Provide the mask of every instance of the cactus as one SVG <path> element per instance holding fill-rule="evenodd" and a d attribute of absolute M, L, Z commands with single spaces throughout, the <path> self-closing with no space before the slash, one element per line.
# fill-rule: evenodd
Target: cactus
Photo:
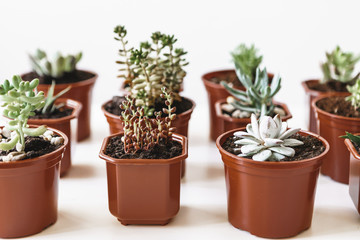
<path fill-rule="evenodd" d="M 68 86 L 68 87 L 64 89 L 56 95 L 54 97 L 55 81 L 52 81 L 52 83 L 48 90 L 47 95 L 45 99 L 45 103 L 41 110 L 42 114 L 48 113 L 52 113 L 57 109 L 61 108 L 64 105 L 58 104 L 60 105 L 56 105 L 54 104 L 56 100 L 71 89 L 71 86 Z"/>
<path fill-rule="evenodd" d="M 256 69 L 258 68 L 262 61 L 262 56 L 258 55 L 258 51 L 253 44 L 249 47 L 248 48 L 245 44 L 241 44 L 232 52 L 231 53 L 232 59 L 236 67 L 236 68 L 240 69 L 243 74 L 247 76 L 252 80 L 254 80 L 256 73 Z"/>
<path fill-rule="evenodd" d="M 273 103 L 273 98 L 276 93 L 280 90 L 281 86 L 281 79 L 278 75 L 274 77 L 270 86 L 266 69 L 261 70 L 257 67 L 255 80 L 256 81 L 252 82 L 250 77 L 244 74 L 240 68 L 236 65 L 236 72 L 238 77 L 240 81 L 246 89 L 246 91 L 240 90 L 234 88 L 229 86 L 226 82 L 222 81 L 221 83 L 230 94 L 235 98 L 231 103 L 235 108 L 262 116 L 268 115 L 272 116 L 275 107 Z"/>
<path fill-rule="evenodd" d="M 301 145 L 304 143 L 296 139 L 288 138 L 299 131 L 301 129 L 287 129 L 287 123 L 281 121 L 279 115 L 277 115 L 273 118 L 266 116 L 261 117 L 259 121 L 257 120 L 255 115 L 251 114 L 251 123 L 246 126 L 246 131 L 237 131 L 233 135 L 242 139 L 234 141 L 235 145 L 239 145 L 242 147 L 233 150 L 242 152 L 237 156 L 246 157 L 252 157 L 253 160 L 258 161 L 263 161 L 267 160 L 274 161 L 278 161 L 286 157 L 293 157 L 296 151 L 292 147 Z"/>
<path fill-rule="evenodd" d="M 360 55 L 355 55 L 351 52 L 343 52 L 338 45 L 331 53 L 326 53 L 327 61 L 321 64 L 321 68 L 323 73 L 323 78 L 321 79 L 321 83 L 325 83 L 329 81 L 338 81 L 345 84 L 350 83 L 358 78 L 360 73 L 353 74 L 356 63 L 360 61 Z"/>
<path fill-rule="evenodd" d="M 360 106 L 360 79 L 357 79 L 357 80 L 353 86 L 351 86 L 347 85 L 347 90 L 352 94 L 344 99 L 350 101 L 355 110 L 356 111 Z"/>
<path fill-rule="evenodd" d="M 81 52 L 75 55 L 70 55 L 64 56 L 58 52 L 52 61 L 49 60 L 46 53 L 38 48 L 35 54 L 29 56 L 33 70 L 40 76 L 43 77 L 43 76 L 58 79 L 62 77 L 66 73 L 72 72 L 76 69 L 76 65 L 80 60 L 82 56 Z"/>

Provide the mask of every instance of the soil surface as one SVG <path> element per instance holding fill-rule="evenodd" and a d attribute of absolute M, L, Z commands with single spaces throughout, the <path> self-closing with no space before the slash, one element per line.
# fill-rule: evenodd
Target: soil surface
<path fill-rule="evenodd" d="M 23 159 L 28 159 L 37 157 L 54 151 L 60 147 L 61 145 L 56 146 L 47 141 L 40 137 L 32 137 L 29 136 L 25 137 L 25 149 L 26 157 Z M 4 156 L 11 152 L 13 152 L 17 150 L 13 149 L 9 151 L 0 151 L 0 156 Z"/>
<path fill-rule="evenodd" d="M 180 142 L 174 141 L 168 141 L 167 143 L 161 142 L 152 148 L 148 150 L 139 150 L 134 153 L 125 153 L 124 149 L 124 145 L 122 141 L 120 135 L 115 137 L 111 138 L 105 150 L 105 154 L 111 157 L 119 159 L 167 159 L 175 157 L 181 155 L 182 151 L 182 146 Z"/>
<path fill-rule="evenodd" d="M 35 113 L 37 115 L 29 117 L 29 119 L 56 119 L 65 117 L 71 115 L 73 111 L 73 109 L 67 108 L 61 108 L 57 109 L 54 109 L 56 110 L 52 113 L 46 113 L 44 114 L 40 112 L 42 111 L 36 110 Z"/>
<path fill-rule="evenodd" d="M 329 113 L 330 113 L 341 116 L 348 117 L 360 117 L 360 112 L 354 109 L 354 107 L 352 106 L 350 101 L 346 101 L 344 96 L 343 98 L 339 96 L 337 97 L 330 97 L 324 98 L 318 101 L 316 104 L 319 108 Z"/>
<path fill-rule="evenodd" d="M 115 115 L 120 116 L 122 111 L 120 108 L 120 104 L 125 100 L 125 97 L 121 96 L 113 96 L 112 101 L 105 105 L 105 110 Z M 182 101 L 174 101 L 173 105 L 171 105 L 176 107 L 176 114 L 180 114 L 188 110 L 192 107 L 192 102 L 182 97 Z M 163 101 L 161 103 L 156 105 L 155 107 L 155 111 L 162 111 L 163 108 L 167 108 Z"/>
<path fill-rule="evenodd" d="M 348 85 L 352 85 L 355 83 L 353 82 L 347 83 L 347 84 L 339 82 L 340 81 L 330 81 L 324 84 L 320 83 L 312 85 L 308 85 L 308 86 L 310 89 L 322 92 L 330 92 L 334 91 L 339 92 L 347 92 L 347 90 L 346 86 Z"/>
<path fill-rule="evenodd" d="M 226 81 L 224 82 L 230 83 L 234 86 L 241 87 L 242 85 L 238 78 L 237 77 L 234 71 L 233 73 L 229 73 L 225 74 L 224 73 L 220 76 L 209 79 L 209 81 L 218 84 L 220 84 L 221 81 Z"/>
<path fill-rule="evenodd" d="M 70 73 L 65 73 L 63 77 L 59 78 L 54 78 L 45 76 L 43 77 L 39 76 L 36 72 L 32 72 L 24 74 L 23 76 L 23 80 L 28 81 L 30 81 L 34 79 L 34 78 L 38 78 L 40 80 L 40 84 L 51 84 L 53 79 L 54 81 L 55 79 L 56 84 L 69 83 L 73 83 L 82 81 L 87 80 L 95 76 L 94 74 L 84 71 L 78 70 L 76 70 Z"/>
<path fill-rule="evenodd" d="M 293 147 L 291 147 L 295 150 L 295 154 L 294 157 L 285 157 L 285 158 L 281 160 L 281 162 L 290 161 L 298 161 L 315 157 L 321 154 L 325 149 L 325 147 L 320 140 L 310 136 L 303 136 L 299 134 L 295 134 L 289 138 L 292 138 L 297 139 L 303 142 L 304 144 L 299 146 Z M 235 155 L 237 155 L 234 151 L 233 149 L 239 147 L 239 145 L 234 144 L 234 140 L 235 141 L 242 138 L 234 137 L 236 136 L 231 136 L 223 143 L 222 147 L 227 151 Z M 245 158 L 251 159 L 251 157 L 247 157 Z"/>

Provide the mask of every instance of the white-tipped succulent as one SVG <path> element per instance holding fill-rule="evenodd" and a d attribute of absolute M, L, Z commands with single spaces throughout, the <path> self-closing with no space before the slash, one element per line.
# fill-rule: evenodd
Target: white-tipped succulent
<path fill-rule="evenodd" d="M 296 139 L 288 138 L 300 130 L 300 128 L 292 129 L 287 129 L 287 123 L 281 121 L 281 120 L 278 114 L 273 118 L 266 116 L 261 117 L 259 121 L 256 118 L 255 114 L 251 114 L 251 123 L 246 126 L 246 131 L 239 131 L 234 133 L 234 136 L 242 138 L 233 142 L 240 147 L 235 149 L 235 152 L 241 152 L 238 156 L 244 157 L 245 156 L 252 156 L 252 159 L 256 161 L 263 161 L 267 160 L 278 161 L 286 157 L 293 157 L 296 151 L 292 147 L 301 145 L 304 143 Z"/>

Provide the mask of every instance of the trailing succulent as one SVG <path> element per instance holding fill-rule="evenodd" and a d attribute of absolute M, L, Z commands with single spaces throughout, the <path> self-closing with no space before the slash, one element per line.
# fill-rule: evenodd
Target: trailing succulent
<path fill-rule="evenodd" d="M 292 147 L 301 145 L 304 143 L 296 139 L 288 138 L 300 130 L 299 128 L 293 129 L 287 129 L 287 123 L 281 121 L 279 116 L 277 115 L 273 118 L 266 116 L 261 117 L 259 121 L 257 120 L 255 115 L 251 114 L 251 122 L 246 127 L 246 131 L 239 131 L 234 133 L 234 136 L 242 139 L 233 142 L 241 147 L 233 149 L 237 152 L 242 152 L 237 156 L 246 157 L 252 157 L 253 160 L 258 161 L 263 161 L 267 160 L 272 161 L 279 161 L 284 158 L 294 156 L 295 151 Z"/>
<path fill-rule="evenodd" d="M 326 83 L 329 81 L 338 81 L 347 84 L 352 82 L 358 78 L 360 73 L 358 73 L 355 75 L 353 74 L 355 66 L 360 59 L 360 55 L 355 55 L 351 52 L 343 52 L 338 45 L 331 53 L 326 53 L 327 61 L 321 64 L 321 68 L 323 72 L 323 78 L 320 83 Z"/>
<path fill-rule="evenodd" d="M 26 156 L 24 152 L 25 146 L 25 136 L 35 136 L 46 135 L 50 136 L 46 133 L 47 129 L 44 125 L 37 128 L 29 128 L 27 124 L 28 117 L 35 115 L 34 111 L 43 107 L 45 103 L 44 100 L 44 93 L 41 91 L 35 94 L 34 90 L 35 90 L 39 83 L 39 79 L 35 79 L 30 82 L 22 80 L 20 76 L 14 76 L 11 82 L 5 79 L 4 83 L 0 85 L 0 98 L 2 102 L 2 107 L 4 107 L 3 114 L 6 117 L 11 119 L 5 128 L 1 130 L 2 137 L 0 144 L 0 149 L 6 152 L 15 148 L 17 150 L 10 153 L 6 156 L 1 157 L 1 161 L 11 161 L 23 159 Z M 54 145 L 61 144 L 63 140 L 55 138 L 51 140 Z"/>
<path fill-rule="evenodd" d="M 347 85 L 347 89 L 351 95 L 345 98 L 345 100 L 350 101 L 355 110 L 357 110 L 360 106 L 360 79 L 357 79 L 357 80 L 353 86 L 351 86 Z"/>
<path fill-rule="evenodd" d="M 127 31 L 124 26 L 117 26 L 114 31 L 118 35 L 114 38 L 122 43 L 122 48 L 119 52 L 121 58 L 117 63 L 121 65 L 119 77 L 123 79 L 125 84 L 129 86 L 131 97 L 136 99 L 135 106 L 144 106 L 145 115 L 152 116 L 155 104 L 161 100 L 161 88 L 165 87 L 174 94 L 174 100 L 181 101 L 179 94 L 183 80 L 186 75 L 186 71 L 182 68 L 188 64 L 183 56 L 187 54 L 182 48 L 173 48 L 177 40 L 173 35 L 168 35 L 158 32 L 154 32 L 151 37 L 151 42 L 141 42 L 139 49 L 127 48 L 128 41 L 126 39 Z"/>
<path fill-rule="evenodd" d="M 69 86 L 61 91 L 56 95 L 54 96 L 55 85 L 55 81 L 52 81 L 52 83 L 48 90 L 47 95 L 44 102 L 46 103 L 44 105 L 40 110 L 42 114 L 48 113 L 52 113 L 57 109 L 61 108 L 64 105 L 62 104 L 55 105 L 55 101 L 60 97 L 71 89 L 71 86 Z"/>
<path fill-rule="evenodd" d="M 253 82 L 250 77 L 244 74 L 240 68 L 236 66 L 236 72 L 238 77 L 240 81 L 246 89 L 246 91 L 240 90 L 230 86 L 224 81 L 220 82 L 225 88 L 234 98 L 231 99 L 230 102 L 235 108 L 262 116 L 269 115 L 273 115 L 275 107 L 273 103 L 273 98 L 276 93 L 280 90 L 281 86 L 281 79 L 279 76 L 275 76 L 272 80 L 270 87 L 269 85 L 269 81 L 266 69 L 261 70 L 257 67 L 255 81 Z"/>
<path fill-rule="evenodd" d="M 60 52 L 56 53 L 55 57 L 51 60 L 48 59 L 47 54 L 43 51 L 38 48 L 34 54 L 29 56 L 33 70 L 40 76 L 44 76 L 53 78 L 58 79 L 62 77 L 66 73 L 70 73 L 76 70 L 76 65 L 80 60 L 83 54 L 80 52 L 75 55 L 71 55 L 63 56 Z"/>
<path fill-rule="evenodd" d="M 252 80 L 254 80 L 256 73 L 256 69 L 258 68 L 262 61 L 263 56 L 259 55 L 258 56 L 258 51 L 253 44 L 249 47 L 248 48 L 245 44 L 241 44 L 232 52 L 231 53 L 232 59 L 236 67 L 236 68 L 240 69 L 243 74 L 247 76 Z"/>
<path fill-rule="evenodd" d="M 122 139 L 124 146 L 124 151 L 127 153 L 134 153 L 139 150 L 146 150 L 163 141 L 168 142 L 176 128 L 171 126 L 171 122 L 176 118 L 176 113 L 175 115 L 176 108 L 171 106 L 173 102 L 173 98 L 172 93 L 167 91 L 166 88 L 162 88 L 161 98 L 165 99 L 165 104 L 168 108 L 163 108 L 162 112 L 168 115 L 164 118 L 161 117 L 162 113 L 160 112 L 154 112 L 155 118 L 149 118 L 145 113 L 144 107 L 136 107 L 135 103 L 136 99 L 126 96 L 126 100 L 120 105 L 122 112 L 120 118 L 123 122 L 124 128 L 124 135 Z"/>

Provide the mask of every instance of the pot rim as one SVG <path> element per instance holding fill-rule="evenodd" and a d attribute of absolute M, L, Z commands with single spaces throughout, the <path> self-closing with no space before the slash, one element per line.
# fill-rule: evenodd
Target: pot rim
<path fill-rule="evenodd" d="M 235 118 L 228 116 L 226 116 L 222 114 L 221 105 L 222 104 L 226 102 L 226 99 L 222 99 L 215 102 L 215 109 L 217 117 L 218 117 L 228 122 L 248 122 L 250 118 Z M 275 101 L 272 102 L 276 105 L 280 105 L 286 113 L 286 115 L 282 117 L 280 118 L 285 121 L 292 118 L 292 115 L 288 108 L 286 104 L 281 102 Z"/>
<path fill-rule="evenodd" d="M 50 127 L 47 127 L 48 130 L 50 130 L 64 138 L 64 144 L 54 151 L 34 158 L 27 159 L 16 161 L 4 162 L 0 162 L 0 169 L 11 168 L 16 168 L 23 167 L 36 164 L 36 163 L 40 163 L 41 160 L 45 160 L 47 158 L 51 155 L 56 155 L 60 152 L 65 150 L 65 149 L 68 145 L 68 138 L 65 133 Z M 31 124 L 28 126 L 33 127 L 37 127 L 40 125 L 33 125 Z M 0 126 L 1 130 L 4 126 Z"/>
<path fill-rule="evenodd" d="M 351 141 L 350 139 L 344 139 L 344 143 L 349 151 L 353 156 L 356 160 L 360 160 L 360 156 L 355 147 Z M 356 133 L 355 135 L 360 135 L 360 133 Z"/>
<path fill-rule="evenodd" d="M 346 92 L 340 91 L 342 92 L 334 91 L 324 92 L 316 90 L 309 88 L 308 83 L 313 82 L 320 82 L 320 79 L 309 79 L 301 82 L 301 84 L 304 89 L 306 93 L 311 93 L 309 94 L 314 96 L 323 95 L 335 95 L 344 93 L 348 93 Z"/>
<path fill-rule="evenodd" d="M 342 93 L 338 95 L 321 95 L 317 97 L 311 102 L 311 106 L 315 109 L 315 111 L 330 118 L 342 120 L 353 121 L 360 121 L 360 117 L 357 118 L 353 117 L 346 117 L 330 113 L 327 112 L 319 108 L 316 104 L 319 100 L 326 98 L 337 97 L 342 97 L 349 96 L 349 94 L 345 92 Z"/>
<path fill-rule="evenodd" d="M 181 113 L 176 115 L 176 118 L 186 115 L 191 114 L 196 106 L 196 104 L 192 99 L 185 97 L 181 96 L 185 99 L 191 102 L 192 103 L 192 107 L 184 112 Z M 113 118 L 119 118 L 119 120 L 120 120 L 119 116 L 109 112 L 105 110 L 105 105 L 113 101 L 111 99 L 102 104 L 101 109 L 106 117 Z"/>
<path fill-rule="evenodd" d="M 299 131 L 300 134 L 311 136 L 318 139 L 322 142 L 326 149 L 319 155 L 311 158 L 298 161 L 268 162 L 270 161 L 255 161 L 251 159 L 240 157 L 227 151 L 223 149 L 220 143 L 224 137 L 228 137 L 227 135 L 235 133 L 233 132 L 246 130 L 246 126 L 242 128 L 239 128 L 228 131 L 222 134 L 218 137 L 216 141 L 216 145 L 221 155 L 226 155 L 231 160 L 227 160 L 237 165 L 243 165 L 244 163 L 249 165 L 267 167 L 272 167 L 276 166 L 280 168 L 294 167 L 296 166 L 307 165 L 311 162 L 318 159 L 323 157 L 329 152 L 330 146 L 328 142 L 324 138 L 317 134 L 310 132 L 302 130 Z"/>
<path fill-rule="evenodd" d="M 116 136 L 123 135 L 123 133 L 116 133 L 104 138 L 99 154 L 99 157 L 109 163 L 118 164 L 141 164 L 139 165 L 148 164 L 166 164 L 179 162 L 186 159 L 188 156 L 188 140 L 185 136 L 175 133 L 172 136 L 172 140 L 179 142 L 182 144 L 182 154 L 175 157 L 167 159 L 119 159 L 113 158 L 105 154 L 104 152 L 108 143 L 110 139 Z"/>

